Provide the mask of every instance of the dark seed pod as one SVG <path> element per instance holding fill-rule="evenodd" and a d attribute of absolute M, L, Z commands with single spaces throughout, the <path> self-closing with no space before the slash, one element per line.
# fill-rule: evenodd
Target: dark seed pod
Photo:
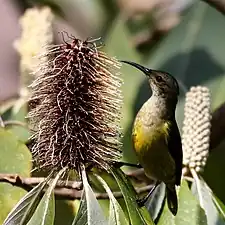
<path fill-rule="evenodd" d="M 36 79 L 31 86 L 32 90 L 31 105 L 32 110 L 28 116 L 35 131 L 34 137 L 36 141 L 32 149 L 33 156 L 40 168 L 55 170 L 65 167 L 79 171 L 81 165 L 90 166 L 94 166 L 106 169 L 112 161 L 118 161 L 121 155 L 120 150 L 121 144 L 119 139 L 120 135 L 120 127 L 119 127 L 122 99 L 120 87 L 122 83 L 119 72 L 120 64 L 116 59 L 108 57 L 106 54 L 98 50 L 94 41 L 82 41 L 75 38 L 71 38 L 71 42 L 50 47 L 44 56 L 50 59 L 46 64 L 40 65 L 40 69 L 36 74 Z"/>

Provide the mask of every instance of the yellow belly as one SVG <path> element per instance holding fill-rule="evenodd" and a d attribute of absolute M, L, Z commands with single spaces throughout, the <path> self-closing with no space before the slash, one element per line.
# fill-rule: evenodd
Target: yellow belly
<path fill-rule="evenodd" d="M 162 181 L 166 183 L 171 181 L 175 179 L 175 163 L 169 152 L 168 148 L 167 141 L 169 134 L 169 122 L 163 122 L 159 124 L 152 126 L 143 125 L 142 121 L 136 121 L 134 126 L 132 135 L 133 139 L 133 145 L 137 156 L 140 163 L 143 167 L 147 176 L 153 179 Z"/>
<path fill-rule="evenodd" d="M 162 141 L 166 143 L 167 145 L 167 138 L 169 135 L 169 122 L 163 122 L 160 124 L 152 126 L 151 127 L 143 124 L 142 121 L 137 120 L 134 125 L 133 130 L 132 136 L 133 140 L 134 148 L 136 152 L 138 152 L 142 151 L 144 146 L 148 146 L 150 149 L 152 145 L 154 145 L 160 141 Z"/>

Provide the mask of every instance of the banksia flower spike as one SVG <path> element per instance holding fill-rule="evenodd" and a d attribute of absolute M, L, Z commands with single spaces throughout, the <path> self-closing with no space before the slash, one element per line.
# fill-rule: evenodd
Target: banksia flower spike
<path fill-rule="evenodd" d="M 186 95 L 186 100 L 185 107 L 184 111 L 185 115 L 183 126 L 182 142 L 183 150 L 183 164 L 187 170 L 193 169 L 197 172 L 202 172 L 206 163 L 209 152 L 210 130 L 211 126 L 210 119 L 211 121 L 210 106 L 210 95 L 209 90 L 205 87 L 198 86 L 196 87 L 192 87 Z"/>
<path fill-rule="evenodd" d="M 47 45 L 53 44 L 53 19 L 54 17 L 52 13 L 50 8 L 46 7 L 40 8 L 31 8 L 26 10 L 24 14 L 20 19 L 20 23 L 22 32 L 20 39 L 16 40 L 14 45 L 19 54 L 21 58 L 20 62 L 21 78 L 21 85 L 23 88 L 30 84 L 33 79 L 31 74 L 35 69 L 40 60 L 35 57 L 37 55 L 45 49 Z M 41 57 L 45 61 L 49 59 Z"/>
<path fill-rule="evenodd" d="M 39 166 L 51 170 L 57 170 L 66 167 L 80 171 L 81 166 L 94 166 L 107 169 L 109 164 L 113 161 L 118 161 L 120 157 L 120 150 L 121 144 L 119 140 L 120 134 L 119 124 L 122 99 L 120 88 L 122 82 L 119 73 L 120 64 L 116 59 L 108 57 L 105 53 L 101 52 L 93 40 L 82 41 L 74 37 L 70 37 L 70 42 L 64 41 L 63 44 L 50 47 L 44 55 L 51 59 L 46 63 L 41 65 L 36 80 L 31 84 L 32 92 L 31 102 L 34 104 L 32 111 L 28 114 L 32 124 L 36 125 L 36 132 L 34 135 L 36 142 L 32 149 L 33 155 Z"/>

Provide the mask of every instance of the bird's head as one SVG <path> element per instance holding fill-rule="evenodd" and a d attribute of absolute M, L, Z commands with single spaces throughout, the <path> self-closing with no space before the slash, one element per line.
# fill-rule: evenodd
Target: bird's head
<path fill-rule="evenodd" d="M 177 80 L 171 75 L 168 73 L 160 71 L 150 69 L 134 62 L 126 61 L 121 60 L 121 62 L 131 65 L 135 67 L 144 73 L 148 78 L 149 84 L 152 90 L 153 94 L 167 96 L 174 97 L 179 95 L 179 88 Z"/>

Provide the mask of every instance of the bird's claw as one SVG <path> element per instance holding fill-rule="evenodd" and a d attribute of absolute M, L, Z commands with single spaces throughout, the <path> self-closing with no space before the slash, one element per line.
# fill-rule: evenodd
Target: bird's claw
<path fill-rule="evenodd" d="M 144 206 L 148 199 L 152 194 L 156 188 L 160 183 L 159 181 L 156 181 L 155 185 L 154 185 L 148 194 L 144 197 L 140 199 L 138 199 L 136 200 L 138 205 L 141 207 Z"/>
<path fill-rule="evenodd" d="M 147 200 L 146 196 L 143 198 L 137 199 L 136 201 L 139 207 L 143 207 L 145 204 Z"/>

